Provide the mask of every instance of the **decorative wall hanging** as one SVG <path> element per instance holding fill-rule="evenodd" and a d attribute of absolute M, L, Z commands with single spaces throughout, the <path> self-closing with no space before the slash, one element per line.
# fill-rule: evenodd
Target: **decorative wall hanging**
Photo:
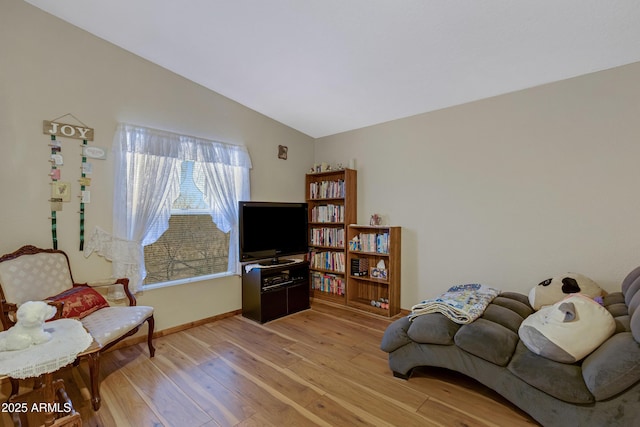
<path fill-rule="evenodd" d="M 62 211 L 63 203 L 71 201 L 71 182 L 61 182 L 61 168 L 64 164 L 64 158 L 62 154 L 62 145 L 57 138 L 62 137 L 82 140 L 82 161 L 80 183 L 80 208 L 79 212 L 80 218 L 80 248 L 81 252 L 84 247 L 85 204 L 90 202 L 90 192 L 87 188 L 91 183 L 91 178 L 86 176 L 92 172 L 92 165 L 86 162 L 87 157 L 102 159 L 106 159 L 106 150 L 99 147 L 88 147 L 87 142 L 94 139 L 94 129 L 88 127 L 70 112 L 55 119 L 43 121 L 43 133 L 50 136 L 51 158 L 50 156 L 51 170 L 49 174 L 52 188 L 50 201 L 51 207 L 51 224 L 53 248 L 57 249 L 58 245 L 57 230 L 57 212 Z M 83 126 L 62 123 L 55 121 L 69 115 Z"/>
<path fill-rule="evenodd" d="M 88 193 L 90 192 L 86 189 L 87 180 L 86 182 L 86 175 L 83 168 L 81 166 L 81 173 L 80 184 L 81 188 L 80 209 L 79 213 L 80 217 L 80 227 L 79 242 L 80 240 L 79 249 L 82 252 L 84 248 L 84 237 L 85 207 L 85 203 L 88 203 L 85 197 L 85 192 Z M 82 164 L 86 164 L 85 148 L 86 150 L 87 140 L 83 138 L 82 155 Z"/>
<path fill-rule="evenodd" d="M 93 141 L 94 135 L 94 130 L 85 126 L 81 121 L 71 114 L 68 113 L 51 121 L 43 121 L 43 134 L 54 135 L 60 137 L 65 137 L 90 141 Z M 56 122 L 54 121 L 66 116 L 70 116 L 72 117 L 83 125 L 84 127 Z"/>
<path fill-rule="evenodd" d="M 55 135 L 50 135 L 51 143 L 49 144 L 51 151 L 51 168 L 50 177 L 52 181 L 52 197 L 50 198 L 51 212 L 50 220 L 51 219 L 52 248 L 57 250 L 57 211 L 61 211 L 63 207 L 62 202 L 62 197 L 53 197 L 58 181 L 61 176 L 60 169 L 57 168 L 62 165 L 61 157 L 59 153 L 61 150 L 61 145 L 56 139 Z"/>

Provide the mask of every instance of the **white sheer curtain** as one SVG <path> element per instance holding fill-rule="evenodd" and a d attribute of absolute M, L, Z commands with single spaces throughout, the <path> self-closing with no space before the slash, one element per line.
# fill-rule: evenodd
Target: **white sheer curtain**
<path fill-rule="evenodd" d="M 204 188 L 197 187 L 203 192 L 205 202 L 211 209 L 210 213 L 214 222 L 220 230 L 226 233 L 230 231 L 228 266 L 228 271 L 238 272 L 238 231 L 237 222 L 238 216 L 238 200 L 249 200 L 249 169 L 245 168 L 218 163 L 194 163 L 195 183 L 204 182 Z M 199 175 L 204 175 L 204 180 L 198 179 Z"/>
<path fill-rule="evenodd" d="M 144 246 L 153 243 L 167 230 L 173 201 L 180 195 L 180 162 L 187 160 L 194 161 L 197 173 L 204 174 L 206 183 L 203 192 L 213 220 L 223 232 L 230 232 L 229 271 L 238 272 L 237 247 L 237 201 L 249 199 L 249 172 L 251 161 L 246 147 L 216 142 L 128 124 L 120 124 L 116 132 L 113 147 L 115 166 L 113 229 L 114 240 L 127 242 L 129 257 L 122 259 L 113 253 L 113 272 L 115 277 L 129 277 L 131 288 L 137 291 L 146 276 L 144 261 Z"/>

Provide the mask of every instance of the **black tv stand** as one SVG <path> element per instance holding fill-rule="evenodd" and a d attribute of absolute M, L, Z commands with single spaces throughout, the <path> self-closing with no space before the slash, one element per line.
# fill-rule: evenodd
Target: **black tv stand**
<path fill-rule="evenodd" d="M 248 271 L 243 268 L 242 277 L 242 315 L 247 318 L 262 323 L 310 308 L 309 289 L 309 265 L 307 261 L 297 262 L 289 260 L 279 260 L 287 263 L 277 265 L 267 264 L 264 268 L 256 267 Z"/>

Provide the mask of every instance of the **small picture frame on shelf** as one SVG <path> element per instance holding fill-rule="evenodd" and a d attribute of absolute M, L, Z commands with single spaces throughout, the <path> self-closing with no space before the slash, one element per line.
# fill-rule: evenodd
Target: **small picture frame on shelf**
<path fill-rule="evenodd" d="M 387 270 L 385 269 L 375 267 L 371 267 L 370 270 L 370 277 L 373 278 L 383 280 L 387 280 Z"/>

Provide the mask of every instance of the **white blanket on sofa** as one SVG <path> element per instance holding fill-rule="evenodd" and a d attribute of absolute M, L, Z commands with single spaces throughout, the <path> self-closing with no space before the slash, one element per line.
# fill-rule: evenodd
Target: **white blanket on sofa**
<path fill-rule="evenodd" d="M 488 304 L 502 291 L 490 287 L 478 284 L 466 284 L 452 287 L 445 293 L 434 299 L 424 300 L 412 307 L 412 311 L 408 318 L 412 320 L 416 317 L 424 314 L 433 313 L 440 313 L 446 316 L 454 322 L 460 324 L 466 324 L 472 322 L 482 315 Z"/>

